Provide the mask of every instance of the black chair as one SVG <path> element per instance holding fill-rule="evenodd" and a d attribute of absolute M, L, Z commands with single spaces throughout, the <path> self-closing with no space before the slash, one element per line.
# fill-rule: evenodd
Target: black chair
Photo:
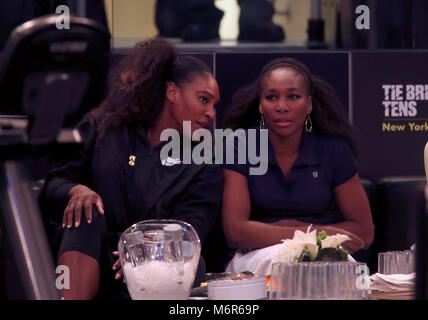
<path fill-rule="evenodd" d="M 394 177 L 386 177 L 380 180 L 376 185 L 376 195 L 374 220 L 375 226 L 375 239 L 371 249 L 372 259 L 376 264 L 377 271 L 377 256 L 379 252 L 402 250 L 409 250 L 410 246 L 417 242 L 418 226 L 418 213 L 424 200 L 424 189 L 426 182 L 425 176 L 396 176 Z M 372 274 L 376 270 L 371 270 Z"/>
<path fill-rule="evenodd" d="M 368 199 L 373 218 L 375 214 L 374 210 L 375 204 L 375 185 L 369 180 L 362 178 L 360 180 Z M 365 262 L 371 271 L 374 267 L 374 264 L 371 258 L 371 255 L 372 247 L 369 248 L 364 250 L 360 250 L 352 255 L 354 259 L 355 259 L 360 262 Z"/>
<path fill-rule="evenodd" d="M 2 250 L 1 254 L 9 260 L 0 259 L 0 268 L 2 272 L 3 294 L 6 298 L 33 299 L 59 299 L 59 293 L 55 285 L 55 272 L 52 254 L 35 194 L 40 186 L 35 186 L 28 169 L 30 162 L 46 155 L 63 146 L 72 146 L 81 144 L 81 139 L 77 131 L 73 129 L 79 119 L 87 112 L 100 103 L 106 91 L 106 80 L 109 64 L 110 38 L 108 31 L 93 21 L 84 18 L 70 17 L 70 29 L 58 29 L 56 25 L 57 15 L 49 15 L 29 21 L 18 27 L 13 31 L 3 50 L 0 66 L 0 145 L 0 224 Z"/>
<path fill-rule="evenodd" d="M 56 24 L 57 15 L 51 15 L 29 21 L 18 27 L 13 31 L 2 52 L 2 61 L 0 65 L 0 112 L 3 125 L 10 127 L 16 124 L 16 129 L 25 125 L 24 120 L 30 121 L 26 127 L 28 135 L 24 143 L 39 144 L 54 142 L 61 128 L 68 128 L 73 127 L 83 114 L 98 103 L 105 93 L 105 82 L 108 69 L 110 41 L 108 32 L 96 23 L 85 18 L 71 17 L 70 24 L 70 29 L 57 29 Z M 10 136 L 2 135 L 2 140 L 6 139 L 6 143 L 10 145 Z M 21 120 L 20 126 L 17 120 Z"/>

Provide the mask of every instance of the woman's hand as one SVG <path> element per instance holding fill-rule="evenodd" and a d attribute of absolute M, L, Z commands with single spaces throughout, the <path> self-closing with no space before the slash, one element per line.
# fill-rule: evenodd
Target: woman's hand
<path fill-rule="evenodd" d="M 363 248 L 364 248 L 365 244 L 361 238 L 357 236 L 353 233 L 337 227 L 330 225 L 312 225 L 311 231 L 317 229 L 318 232 L 323 230 L 327 232 L 328 235 L 342 234 L 346 235 L 351 238 L 351 241 L 345 241 L 341 246 L 350 253 L 353 253 Z M 287 227 L 293 227 L 300 230 L 307 228 L 310 224 L 306 222 L 303 222 L 295 220 L 291 220 L 283 219 L 272 224 Z"/>
<path fill-rule="evenodd" d="M 118 257 L 118 260 L 114 263 L 113 268 L 114 271 L 117 270 L 115 277 L 116 280 L 120 279 L 123 275 L 123 272 L 121 268 L 121 264 L 119 256 L 119 252 L 117 251 L 112 252 L 112 254 L 116 257 Z M 124 277 L 123 279 L 123 283 L 126 283 L 126 281 Z"/>
<path fill-rule="evenodd" d="M 326 225 L 325 227 L 319 226 L 319 230 L 325 230 L 329 235 L 342 234 L 347 235 L 351 240 L 346 241 L 341 244 L 342 247 L 351 254 L 358 251 L 363 248 L 365 247 L 365 245 L 364 241 L 353 233 L 350 232 L 340 228 L 334 227 L 330 225 Z"/>
<path fill-rule="evenodd" d="M 81 221 L 82 209 L 84 209 L 87 221 L 91 224 L 92 218 L 92 206 L 95 205 L 101 215 L 104 215 L 104 211 L 103 208 L 104 206 L 100 196 L 95 192 L 89 188 L 83 185 L 79 184 L 71 188 L 68 193 L 70 199 L 66 208 L 64 212 L 62 228 L 71 228 L 73 223 L 73 217 L 75 222 L 75 227 L 79 226 Z"/>

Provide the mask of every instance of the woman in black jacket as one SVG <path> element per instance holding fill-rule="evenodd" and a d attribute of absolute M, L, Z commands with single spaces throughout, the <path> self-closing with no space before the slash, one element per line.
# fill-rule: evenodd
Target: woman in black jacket
<path fill-rule="evenodd" d="M 179 57 L 175 48 L 166 41 L 158 39 L 138 43 L 131 54 L 122 60 L 117 70 L 111 92 L 102 104 L 84 117 L 79 126 L 79 130 L 84 140 L 84 147 L 71 158 L 67 159 L 47 176 L 44 192 L 48 201 L 61 202 L 65 208 L 63 219 L 64 233 L 59 251 L 58 265 L 67 265 L 70 270 L 70 290 L 63 290 L 64 299 L 90 299 L 96 296 L 119 298 L 123 296 L 123 284 L 110 280 L 114 279 L 112 250 L 116 250 L 120 233 L 134 223 L 149 219 L 178 219 L 190 223 L 197 231 L 202 242 L 214 223 L 220 208 L 222 192 L 222 173 L 220 167 L 213 165 L 180 164 L 166 166 L 162 164 L 161 149 L 167 142 L 161 141 L 161 132 L 166 129 L 176 129 L 182 136 L 201 128 L 209 128 L 215 115 L 215 105 L 219 99 L 218 85 L 207 66 L 196 58 L 187 56 Z M 191 132 L 183 132 L 183 121 L 191 121 Z M 80 219 L 84 213 L 86 219 Z"/>

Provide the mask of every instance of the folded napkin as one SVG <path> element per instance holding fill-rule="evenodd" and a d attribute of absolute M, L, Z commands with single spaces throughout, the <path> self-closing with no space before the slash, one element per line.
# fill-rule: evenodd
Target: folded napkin
<path fill-rule="evenodd" d="M 392 274 L 388 275 L 377 273 L 371 276 L 370 275 L 371 282 L 372 298 L 387 299 L 412 299 L 414 294 L 415 273 L 405 274 Z"/>
<path fill-rule="evenodd" d="M 250 271 L 260 276 L 266 276 L 271 274 L 272 260 L 277 254 L 279 249 L 284 246 L 282 244 L 278 244 L 261 249 L 254 250 L 246 254 L 237 251 L 232 259 L 229 263 L 226 269 L 226 272 L 239 272 Z"/>

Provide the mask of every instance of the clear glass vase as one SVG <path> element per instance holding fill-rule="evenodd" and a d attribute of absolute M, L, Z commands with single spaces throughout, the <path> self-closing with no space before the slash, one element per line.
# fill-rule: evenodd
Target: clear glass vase
<path fill-rule="evenodd" d="M 199 260 L 201 248 L 200 240 L 194 228 L 188 223 L 177 220 L 147 220 L 133 225 L 124 232 L 119 241 L 120 260 L 129 293 L 134 300 L 178 300 L 187 299 L 190 294 L 195 277 Z"/>
<path fill-rule="evenodd" d="M 357 300 L 368 299 L 370 284 L 369 271 L 366 263 L 352 262 L 323 262 L 318 262 L 275 263 L 272 266 L 272 272 L 270 286 L 270 299 L 309 300 Z"/>

